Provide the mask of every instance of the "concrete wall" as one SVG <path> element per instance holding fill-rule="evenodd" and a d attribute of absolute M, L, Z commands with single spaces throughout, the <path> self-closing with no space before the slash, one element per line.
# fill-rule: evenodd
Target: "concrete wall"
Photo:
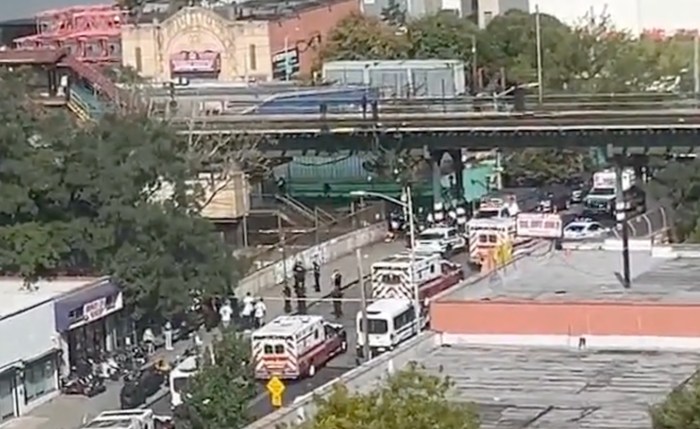
<path fill-rule="evenodd" d="M 54 302 L 50 301 L 43 304 L 9 316 L 0 320 L 0 336 L 3 342 L 3 347 L 0 347 L 0 371 L 4 368 L 20 362 L 34 359 L 58 347 L 58 336 L 55 329 Z"/>
<path fill-rule="evenodd" d="M 273 429 L 278 425 L 298 423 L 301 418 L 308 419 L 312 418 L 316 410 L 314 396 L 324 397 L 332 391 L 334 385 L 339 383 L 344 385 L 354 392 L 363 393 L 373 390 L 386 379 L 389 374 L 405 367 L 410 361 L 418 361 L 423 356 L 439 345 L 440 336 L 430 332 L 425 332 L 406 343 L 399 349 L 383 355 L 348 372 L 336 379 L 295 400 L 293 405 L 282 408 L 247 426 L 246 429 Z"/>
<path fill-rule="evenodd" d="M 265 288 L 282 283 L 284 279 L 285 268 L 288 278 L 292 278 L 292 268 L 296 260 L 301 260 L 307 267 L 311 266 L 313 260 L 317 258 L 322 263 L 333 261 L 351 253 L 356 249 L 370 245 L 382 240 L 386 232 L 386 223 L 383 222 L 348 233 L 307 249 L 294 255 L 290 255 L 286 260 L 277 262 L 242 279 L 238 287 L 239 293 L 244 295 L 248 292 L 255 295 Z"/>

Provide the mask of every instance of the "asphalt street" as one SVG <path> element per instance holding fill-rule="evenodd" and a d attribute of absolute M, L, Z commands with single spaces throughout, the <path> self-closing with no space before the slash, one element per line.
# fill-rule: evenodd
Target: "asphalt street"
<path fill-rule="evenodd" d="M 284 405 L 292 403 L 296 397 L 304 395 L 340 376 L 344 373 L 356 367 L 356 358 L 355 351 L 357 340 L 357 333 L 354 324 L 355 316 L 360 309 L 360 289 L 357 283 L 345 290 L 344 298 L 357 300 L 343 303 L 344 316 L 337 321 L 332 313 L 332 301 L 322 301 L 315 304 L 310 308 L 310 313 L 321 315 L 344 326 L 348 334 L 348 351 L 329 362 L 327 366 L 319 370 L 313 378 L 301 380 L 287 385 L 283 398 Z M 270 413 L 275 410 L 271 405 L 263 384 L 258 386 L 258 396 L 250 402 L 249 409 L 251 416 L 257 419 Z M 169 394 L 150 406 L 157 414 L 170 415 L 170 396 Z M 465 253 L 460 253 L 451 258 L 452 261 L 461 264 L 465 270 L 469 270 L 467 262 L 469 256 Z M 365 255 L 364 262 L 364 272 L 369 274 L 369 269 L 372 263 L 381 258 L 376 255 Z M 388 256 L 392 253 L 387 251 L 383 256 Z M 369 256 L 373 256 L 371 261 Z"/>

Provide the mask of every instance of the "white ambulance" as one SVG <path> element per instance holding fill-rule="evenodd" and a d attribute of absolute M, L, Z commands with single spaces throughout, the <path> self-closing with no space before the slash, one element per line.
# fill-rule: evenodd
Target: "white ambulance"
<path fill-rule="evenodd" d="M 304 377 L 311 377 L 334 356 L 343 353 L 347 350 L 347 340 L 346 333 L 342 325 L 327 322 L 322 316 L 312 315 L 287 315 L 278 317 L 252 333 L 251 337 L 252 357 L 254 364 L 254 371 L 256 379 L 267 380 L 274 376 L 284 379 L 298 379 Z"/>

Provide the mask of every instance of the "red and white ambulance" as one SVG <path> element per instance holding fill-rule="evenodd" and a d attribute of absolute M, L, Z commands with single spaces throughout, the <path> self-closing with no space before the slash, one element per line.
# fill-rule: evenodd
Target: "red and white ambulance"
<path fill-rule="evenodd" d="M 314 376 L 318 369 L 325 365 L 333 357 L 346 351 L 348 346 L 346 332 L 342 325 L 328 322 L 322 316 L 314 315 L 285 315 L 278 317 L 252 333 L 251 337 L 252 355 L 255 377 L 261 380 L 267 380 L 274 376 L 284 379 L 296 379 Z"/>

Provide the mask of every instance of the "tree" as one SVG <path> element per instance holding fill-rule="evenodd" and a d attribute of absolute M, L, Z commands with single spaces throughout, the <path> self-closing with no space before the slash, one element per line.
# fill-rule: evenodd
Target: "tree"
<path fill-rule="evenodd" d="M 198 165 L 190 157 L 187 141 L 178 137 L 166 124 L 152 121 L 139 114 L 113 114 L 90 126 L 77 126 L 65 112 L 46 111 L 26 97 L 27 89 L 24 78 L 18 73 L 0 73 L 0 116 L 4 121 L 0 127 L 0 240 L 0 271 L 6 275 L 21 275 L 29 286 L 37 279 L 65 275 L 110 275 L 123 287 L 127 305 L 137 323 L 162 323 L 164 319 L 183 312 L 188 306 L 190 289 L 198 289 L 208 295 L 230 293 L 235 285 L 237 273 L 230 249 L 215 237 L 211 224 L 197 215 L 196 190 L 192 184 L 199 174 Z"/>
<path fill-rule="evenodd" d="M 584 172 L 592 169 L 591 160 L 588 154 L 580 150 L 567 150 L 547 149 L 528 148 L 520 150 L 506 151 L 503 162 L 506 182 L 511 185 L 524 184 L 540 186 L 549 183 L 561 183 Z"/>
<path fill-rule="evenodd" d="M 404 35 L 395 28 L 383 22 L 379 19 L 359 14 L 352 14 L 341 21 L 331 32 L 324 43 L 320 55 L 320 61 L 343 60 L 370 60 L 403 59 L 408 57 L 409 45 Z"/>
<path fill-rule="evenodd" d="M 653 429 L 700 429 L 700 413 L 698 413 L 698 407 L 700 404 L 700 379 L 694 377 L 688 383 L 673 390 L 666 398 L 663 402 L 652 407 L 650 411 Z"/>
<path fill-rule="evenodd" d="M 250 364 L 250 345 L 232 330 L 224 332 L 221 340 L 215 342 L 213 346 L 213 361 L 210 354 L 206 353 L 202 356 L 203 366 L 199 373 L 194 377 L 186 392 L 183 407 L 176 413 L 176 423 L 178 428 L 189 429 L 219 429 L 240 428 L 246 426 L 250 421 L 247 411 L 248 402 L 256 396 L 255 384 Z"/>
<path fill-rule="evenodd" d="M 468 19 L 458 17 L 453 14 L 447 12 L 427 16 L 412 22 L 408 26 L 408 36 L 411 47 L 412 58 L 421 59 L 459 59 L 471 64 L 473 57 L 472 53 L 478 33 L 478 27 Z"/>
<path fill-rule="evenodd" d="M 452 386 L 450 380 L 426 374 L 415 365 L 390 377 L 385 385 L 377 390 L 364 394 L 353 394 L 344 386 L 336 386 L 327 399 L 317 399 L 317 413 L 313 419 L 300 425 L 300 429 L 374 428 L 395 429 L 411 428 L 416 429 L 475 429 L 479 427 L 478 417 L 470 405 L 451 402 L 449 396 Z"/>

